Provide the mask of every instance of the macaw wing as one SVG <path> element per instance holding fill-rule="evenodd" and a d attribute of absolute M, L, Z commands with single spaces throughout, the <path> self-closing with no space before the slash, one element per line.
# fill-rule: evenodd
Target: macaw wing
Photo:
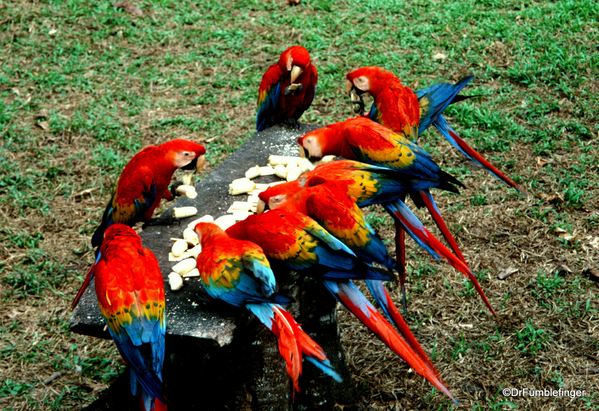
<path fill-rule="evenodd" d="M 326 229 L 340 240 L 351 248 L 356 247 L 360 248 L 365 246 L 370 241 L 370 237 L 373 233 L 367 225 L 360 210 L 351 200 L 345 201 L 336 197 L 313 194 L 306 198 L 306 205 L 309 215 L 322 224 Z"/>
<path fill-rule="evenodd" d="M 159 290 L 149 290 L 134 281 L 123 280 L 128 272 L 131 277 L 131 266 L 137 266 L 137 262 L 131 265 L 117 262 L 101 260 L 95 267 L 95 272 L 99 279 L 97 292 L 106 298 L 98 298 L 100 308 L 108 326 L 109 331 L 121 355 L 131 367 L 139 382 L 150 395 L 159 399 L 164 402 L 161 383 L 161 373 L 164 356 L 164 334 L 165 330 L 164 311 L 164 293 L 163 288 Z M 156 270 L 160 276 L 160 284 L 162 288 L 162 278 L 156 261 L 156 269 L 146 266 L 145 275 L 153 276 L 152 271 Z M 150 345 L 150 350 L 143 347 Z M 103 282 L 107 277 L 109 282 Z"/>
<path fill-rule="evenodd" d="M 116 189 L 104 212 L 101 223 L 92 236 L 92 246 L 97 247 L 102 244 L 104 233 L 109 226 L 115 223 L 122 223 L 131 226 L 145 218 L 144 214 L 149 210 L 156 199 L 156 187 L 153 183 L 154 175 L 150 167 L 144 167 L 139 169 L 126 178 Z"/>
<path fill-rule="evenodd" d="M 439 167 L 434 162 L 430 154 L 407 139 L 386 129 L 380 130 L 376 130 L 369 127 L 360 127 L 361 133 L 352 133 L 347 136 L 346 141 L 355 157 L 360 161 L 379 166 L 385 167 L 404 172 L 408 178 L 417 178 L 433 180 L 438 180 Z"/>
<path fill-rule="evenodd" d="M 268 125 L 271 117 L 275 111 L 280 97 L 281 87 L 281 83 L 280 78 L 282 74 L 277 64 L 274 64 L 267 70 L 263 77 L 259 88 L 258 105 L 256 124 L 257 131 L 263 131 Z"/>
<path fill-rule="evenodd" d="M 242 306 L 246 303 L 251 302 L 266 302 L 271 301 L 265 297 L 261 283 L 254 278 L 252 273 L 248 272 L 245 267 L 245 263 L 242 257 L 239 249 L 233 248 L 226 250 L 223 247 L 216 250 L 201 253 L 198 259 L 198 267 L 201 267 L 201 277 L 203 285 L 210 296 L 216 299 L 220 299 L 235 306 Z"/>
<path fill-rule="evenodd" d="M 446 83 L 441 83 L 422 89 L 414 91 L 419 100 L 421 112 L 418 134 L 419 135 L 434 122 L 437 117 L 442 114 L 449 104 L 465 99 L 463 98 L 458 98 L 458 94 L 475 76 L 466 76 L 460 80 L 454 85 Z"/>
<path fill-rule="evenodd" d="M 274 293 L 276 286 L 276 281 L 269 262 L 260 247 L 252 243 L 248 242 L 244 244 L 242 258 L 246 270 L 250 271 L 254 276 L 262 285 L 262 289 L 265 296 L 269 297 Z"/>
<path fill-rule="evenodd" d="M 317 89 L 317 82 L 318 78 L 317 71 L 314 65 L 311 64 L 307 70 L 310 70 L 310 81 L 308 85 L 301 104 L 297 106 L 293 114 L 293 118 L 299 119 L 304 112 L 310 107 L 315 97 Z"/>

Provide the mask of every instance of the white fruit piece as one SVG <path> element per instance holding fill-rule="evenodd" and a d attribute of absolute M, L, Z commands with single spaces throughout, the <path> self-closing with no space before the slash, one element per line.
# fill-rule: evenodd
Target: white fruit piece
<path fill-rule="evenodd" d="M 196 234 L 194 230 L 188 227 L 183 232 L 183 237 L 187 244 L 194 246 L 198 244 L 199 243 L 199 239 L 197 234 Z"/>
<path fill-rule="evenodd" d="M 251 179 L 255 178 L 261 175 L 260 170 L 260 168 L 257 164 L 256 166 L 246 171 L 245 176 L 246 178 Z"/>
<path fill-rule="evenodd" d="M 274 175 L 275 173 L 274 169 L 272 166 L 268 165 L 267 166 L 261 167 L 259 167 L 260 171 L 260 175 L 263 176 Z"/>
<path fill-rule="evenodd" d="M 187 252 L 188 246 L 187 241 L 183 240 L 178 240 L 173 244 L 171 252 L 175 258 L 177 258 L 181 256 L 186 250 Z"/>
<path fill-rule="evenodd" d="M 168 277 L 170 287 L 172 291 L 176 291 L 182 288 L 183 284 L 183 280 L 180 275 L 174 272 L 171 272 Z"/>
<path fill-rule="evenodd" d="M 198 256 L 201 252 L 202 248 L 200 244 L 199 244 L 194 247 L 190 249 L 186 252 L 190 257 L 193 257 L 197 259 Z"/>
<path fill-rule="evenodd" d="M 195 215 L 199 212 L 198 211 L 196 207 L 188 206 L 186 207 L 177 207 L 172 209 L 172 217 L 177 218 L 183 218 L 190 217 Z"/>
<path fill-rule="evenodd" d="M 200 277 L 200 273 L 198 269 L 196 268 L 193 269 L 187 273 L 181 276 L 183 278 L 187 278 Z"/>
<path fill-rule="evenodd" d="M 311 171 L 315 168 L 315 165 L 312 163 L 306 158 L 302 158 L 300 162 L 299 163 L 299 168 L 301 169 L 302 173 L 306 172 Z"/>
<path fill-rule="evenodd" d="M 206 222 L 210 223 L 214 222 L 214 220 L 213 216 L 209 215 L 206 215 L 198 219 L 194 220 L 188 224 L 188 228 L 190 228 L 193 230 L 194 230 L 196 225 L 201 222 Z"/>
<path fill-rule="evenodd" d="M 177 257 L 174 256 L 172 252 L 169 252 L 168 258 L 170 262 L 177 262 L 188 258 L 193 257 L 193 253 L 192 255 L 189 251 L 185 251 L 181 256 Z"/>
<path fill-rule="evenodd" d="M 286 179 L 289 169 L 285 166 L 281 164 L 279 164 L 274 168 L 275 171 L 275 175 L 280 178 L 282 179 Z"/>
<path fill-rule="evenodd" d="M 301 176 L 302 172 L 302 170 L 298 167 L 294 168 L 293 168 L 288 172 L 286 180 L 289 182 L 292 181 L 296 180 Z"/>
<path fill-rule="evenodd" d="M 335 155 L 328 155 L 323 157 L 318 161 L 313 165 L 317 165 L 334 161 L 336 157 Z"/>
<path fill-rule="evenodd" d="M 191 186 L 192 184 L 192 180 L 193 174 L 185 174 L 181 177 L 181 181 L 182 181 L 184 185 Z"/>
<path fill-rule="evenodd" d="M 248 202 L 240 201 L 234 201 L 227 211 L 227 213 L 232 213 L 235 211 L 248 211 L 250 206 Z"/>
<path fill-rule="evenodd" d="M 188 259 L 183 260 L 176 264 L 176 265 L 172 267 L 172 271 L 180 275 L 186 274 L 188 272 L 195 268 L 196 268 L 196 259 L 192 258 L 188 258 Z"/>
<path fill-rule="evenodd" d="M 214 221 L 214 224 L 218 225 L 222 230 L 225 230 L 236 223 L 236 221 L 232 215 L 225 215 L 218 218 Z"/>
<path fill-rule="evenodd" d="M 197 193 L 195 189 L 195 187 L 188 185 L 181 185 L 176 188 L 176 191 L 180 194 L 192 199 L 197 197 Z"/>
<path fill-rule="evenodd" d="M 274 167 L 280 164 L 285 166 L 289 164 L 294 162 L 297 163 L 300 161 L 301 157 L 293 156 L 289 156 L 271 155 L 269 158 L 269 164 Z"/>
<path fill-rule="evenodd" d="M 253 190 L 257 185 L 247 178 L 240 178 L 233 181 L 229 186 L 229 194 L 234 195 L 244 194 L 249 192 Z"/>

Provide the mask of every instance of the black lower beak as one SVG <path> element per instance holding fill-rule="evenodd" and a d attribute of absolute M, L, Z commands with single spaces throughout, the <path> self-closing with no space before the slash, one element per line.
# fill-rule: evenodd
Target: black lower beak
<path fill-rule="evenodd" d="M 191 170 L 196 171 L 196 169 L 198 158 L 196 157 L 195 159 L 190 162 L 190 163 L 180 169 L 184 170 Z"/>

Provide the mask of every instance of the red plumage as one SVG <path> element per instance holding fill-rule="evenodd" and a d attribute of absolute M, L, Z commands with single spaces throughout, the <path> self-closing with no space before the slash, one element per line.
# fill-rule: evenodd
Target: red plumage
<path fill-rule="evenodd" d="M 278 123 L 289 122 L 297 126 L 297 121 L 309 107 L 314 99 L 318 77 L 316 68 L 312 63 L 308 52 L 303 46 L 292 46 L 283 52 L 280 57 L 278 63 L 271 65 L 264 75 L 259 88 L 257 122 L 257 132 Z"/>

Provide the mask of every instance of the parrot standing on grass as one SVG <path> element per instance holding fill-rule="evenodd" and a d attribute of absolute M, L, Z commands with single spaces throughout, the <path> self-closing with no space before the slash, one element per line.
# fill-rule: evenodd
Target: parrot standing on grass
<path fill-rule="evenodd" d="M 317 160 L 326 155 L 335 155 L 376 165 L 404 173 L 405 179 L 444 181 L 444 188 L 448 190 L 451 184 L 462 185 L 455 178 L 441 171 L 428 153 L 406 138 L 364 117 L 358 117 L 317 129 L 299 138 L 300 155 L 312 161 Z M 469 277 L 491 312 L 495 314 L 473 274 L 467 265 L 458 246 L 439 213 L 428 188 L 416 192 L 409 192 L 417 205 L 425 205 L 460 261 L 456 262 L 450 253 L 446 254 L 443 249 L 438 247 L 440 243 L 431 248 L 442 252 L 451 264 Z M 402 273 L 405 273 L 405 261 L 404 230 L 405 228 L 422 247 L 422 241 L 416 240 L 417 230 L 431 241 L 435 241 L 434 237 L 427 232 L 419 221 L 407 208 L 400 197 L 394 204 L 388 203 L 382 204 L 394 218 L 396 226 L 396 249 L 397 259 L 400 264 L 400 280 L 404 292 Z M 406 225 L 411 225 L 412 232 Z"/>
<path fill-rule="evenodd" d="M 357 273 L 353 271 L 360 261 L 350 249 L 311 218 L 301 213 L 289 209 L 279 208 L 264 213 L 252 215 L 228 228 L 226 233 L 231 237 L 252 242 L 259 245 L 269 259 L 301 274 L 319 279 L 334 297 L 351 312 L 392 350 L 419 374 L 457 403 L 442 381 L 441 377 L 428 358 L 403 320 L 397 325 L 403 336 L 399 335 L 353 283 L 352 279 L 375 280 L 379 283 L 390 280 L 389 276 L 376 276 L 374 272 Z"/>
<path fill-rule="evenodd" d="M 142 247 L 141 239 L 133 229 L 123 224 L 110 225 L 105 231 L 101 249 L 101 256 L 92 268 L 95 280 L 95 289 L 101 311 L 111 335 L 121 355 L 130 368 L 131 393 L 135 396 L 140 395 L 140 410 L 145 411 L 167 409 L 163 392 L 161 372 L 163 364 L 165 348 L 165 298 L 163 278 L 156 259 L 152 252 Z"/>
<path fill-rule="evenodd" d="M 307 335 L 284 308 L 279 304 L 290 302 L 287 298 L 274 293 L 276 286 L 276 281 L 268 260 L 260 247 L 253 243 L 232 238 L 214 223 L 198 223 L 194 229 L 199 238 L 202 250 L 197 259 L 197 265 L 202 283 L 210 296 L 224 301 L 235 306 L 247 308 L 270 330 L 278 337 L 279 350 L 287 365 L 287 372 L 293 381 L 294 393 L 299 391 L 299 378 L 302 372 L 302 360 L 303 356 L 336 381 L 341 382 L 341 378 L 331 365 L 322 348 Z"/>
<path fill-rule="evenodd" d="M 205 163 L 205 148 L 198 143 L 180 139 L 167 142 L 160 145 L 147 147 L 135 155 L 125 167 L 120 176 L 114 193 L 107 205 L 100 224 L 93 235 L 92 240 L 92 247 L 101 247 L 105 230 L 114 223 L 122 223 L 132 227 L 138 222 L 142 221 L 148 224 L 170 223 L 171 220 L 152 219 L 153 212 L 159 205 L 162 199 L 172 200 L 177 195 L 176 188 L 180 182 L 174 184 L 169 188 L 173 175 L 177 169 L 200 171 Z M 75 307 L 93 277 L 93 272 L 91 268 L 72 304 L 73 309 Z M 98 253 L 96 261 L 101 257 Z"/>
<path fill-rule="evenodd" d="M 403 86 L 398 78 L 391 72 L 379 67 L 371 66 L 361 68 L 346 74 L 346 92 L 351 95 L 355 93 L 359 95 L 359 101 L 352 97 L 352 103 L 363 104 L 360 94 L 368 93 L 373 97 L 374 101 L 368 114 L 370 119 L 388 128 L 397 133 L 402 133 L 415 143 L 421 133 L 432 124 L 450 143 L 469 159 L 488 171 L 497 178 L 527 196 L 526 192 L 492 165 L 457 135 L 442 115 L 449 104 L 469 98 L 457 95 L 474 77 L 466 76 L 453 85 L 445 83 L 440 83 L 414 92 L 408 87 Z"/>
<path fill-rule="evenodd" d="M 282 53 L 277 64 L 271 65 L 262 78 L 259 90 L 256 126 L 258 132 L 282 122 L 295 128 L 299 128 L 299 117 L 310 107 L 315 95 L 318 76 L 316 68 L 311 62 L 310 56 L 307 50 L 301 46 L 292 46 Z"/>

